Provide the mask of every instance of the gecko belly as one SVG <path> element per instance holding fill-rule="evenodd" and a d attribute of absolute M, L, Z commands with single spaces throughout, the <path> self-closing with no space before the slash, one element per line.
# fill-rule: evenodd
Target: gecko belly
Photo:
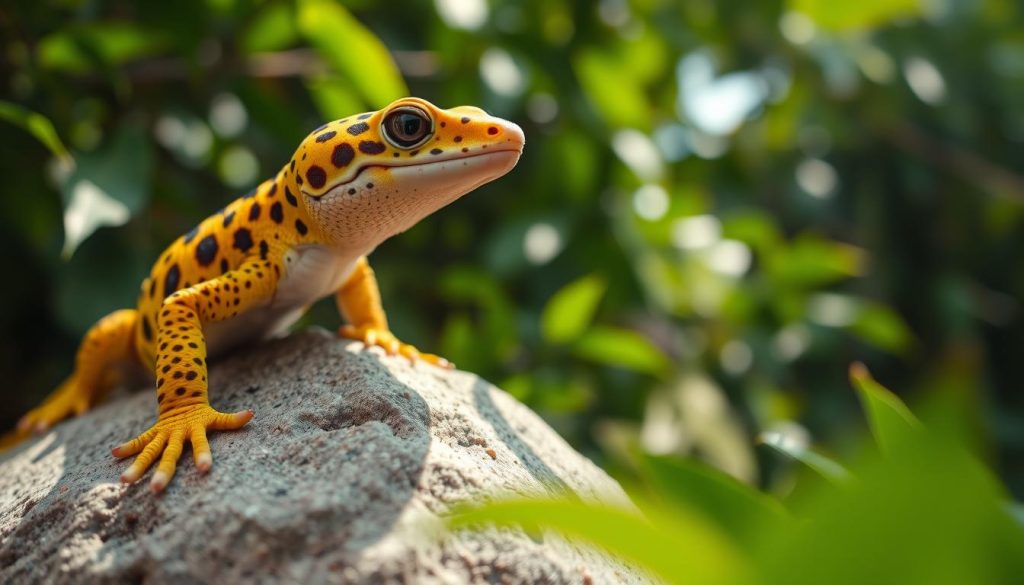
<path fill-rule="evenodd" d="M 303 315 L 310 305 L 320 299 L 333 294 L 353 271 L 356 259 L 342 255 L 327 247 L 318 245 L 295 247 L 286 253 L 284 259 L 284 273 L 274 296 L 262 305 L 227 320 L 205 324 L 203 328 L 208 356 L 215 357 L 241 345 L 280 336 Z"/>

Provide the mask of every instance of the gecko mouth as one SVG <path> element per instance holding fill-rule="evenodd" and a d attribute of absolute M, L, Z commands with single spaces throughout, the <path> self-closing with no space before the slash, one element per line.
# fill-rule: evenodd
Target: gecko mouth
<path fill-rule="evenodd" d="M 349 179 L 326 188 L 321 194 L 311 193 L 304 189 L 300 189 L 302 194 L 315 200 L 321 199 L 356 182 L 365 171 L 375 168 L 387 169 L 394 168 L 412 168 L 445 163 L 450 163 L 506 154 L 521 154 L 521 149 L 501 148 L 464 156 L 423 161 L 410 164 L 371 163 L 359 167 Z"/>

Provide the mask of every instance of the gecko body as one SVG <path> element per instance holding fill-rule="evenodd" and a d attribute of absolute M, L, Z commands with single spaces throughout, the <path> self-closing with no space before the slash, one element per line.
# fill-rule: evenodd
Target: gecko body
<path fill-rule="evenodd" d="M 161 254 L 141 286 L 136 308 L 119 310 L 103 318 L 87 332 L 77 352 L 74 371 L 40 406 L 22 417 L 18 430 L 40 432 L 66 417 L 87 411 L 116 383 L 124 366 L 141 366 L 154 376 L 158 421 L 141 435 L 112 449 L 116 457 L 137 456 L 120 479 L 133 483 L 156 463 L 150 486 L 156 493 L 163 490 L 173 476 L 185 442 L 191 443 L 197 469 L 206 473 L 213 464 L 206 431 L 241 428 L 254 416 L 252 411 L 221 413 L 209 406 L 206 360 L 242 343 L 274 336 L 287 330 L 313 302 L 333 294 L 346 323 L 338 334 L 408 357 L 447 367 L 447 361 L 401 342 L 390 332 L 368 256 L 379 244 L 474 189 L 507 173 L 517 163 L 525 142 L 520 127 L 469 105 L 445 110 L 419 98 L 403 98 L 382 109 L 331 122 L 311 132 L 279 172 L 178 238 Z"/>

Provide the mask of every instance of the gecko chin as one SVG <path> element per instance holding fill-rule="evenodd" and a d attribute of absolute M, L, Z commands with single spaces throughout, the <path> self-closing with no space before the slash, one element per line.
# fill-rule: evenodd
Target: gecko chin
<path fill-rule="evenodd" d="M 367 253 L 382 241 L 413 226 L 420 220 L 482 185 L 504 175 L 515 166 L 521 154 L 521 149 L 496 149 L 469 156 L 428 161 L 403 166 L 369 165 L 361 169 L 352 179 L 331 188 L 319 197 L 307 196 L 303 198 L 306 208 L 317 223 L 331 239 L 359 253 Z"/>

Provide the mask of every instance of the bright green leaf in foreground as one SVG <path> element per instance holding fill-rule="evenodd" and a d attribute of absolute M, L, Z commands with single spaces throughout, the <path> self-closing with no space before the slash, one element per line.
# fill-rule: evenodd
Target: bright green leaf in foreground
<path fill-rule="evenodd" d="M 8 121 L 23 128 L 50 150 L 56 157 L 69 161 L 71 158 L 68 151 L 59 137 L 52 123 L 44 116 L 26 109 L 19 105 L 4 101 L 0 101 L 0 118 Z"/>
<path fill-rule="evenodd" d="M 862 400 L 873 435 L 883 450 L 890 451 L 897 440 L 911 429 L 920 428 L 920 422 L 897 396 L 874 380 L 865 366 L 859 362 L 850 366 L 850 379 Z"/>
<path fill-rule="evenodd" d="M 347 78 L 371 107 L 380 109 L 392 101 L 408 94 L 408 89 L 389 51 L 380 39 L 358 21 L 342 5 L 326 0 L 301 0 L 298 9 L 298 25 L 300 31 L 332 67 Z"/>
<path fill-rule="evenodd" d="M 790 585 L 858 585 L 870 583 L 949 585 L 1019 583 L 1024 570 L 1024 535 L 1003 503 L 998 485 L 978 462 L 944 439 L 927 433 L 899 433 L 893 455 L 871 454 L 852 468 L 855 480 L 837 485 L 822 484 L 816 495 L 805 500 L 795 515 L 811 520 L 762 543 L 763 572 L 770 583 Z"/>
<path fill-rule="evenodd" d="M 568 537 L 580 539 L 605 548 L 625 559 L 647 568 L 670 582 L 710 584 L 751 582 L 741 578 L 748 575 L 749 563 L 726 537 L 698 516 L 677 511 L 669 517 L 662 515 L 654 522 L 649 522 L 635 514 L 620 509 L 592 506 L 573 501 L 507 501 L 494 503 L 458 514 L 449 521 L 450 527 L 461 528 L 488 523 L 504 526 L 520 526 L 527 530 L 552 529 Z"/>
<path fill-rule="evenodd" d="M 709 466 L 690 459 L 648 456 L 643 460 L 644 474 L 652 492 L 668 502 L 703 513 L 721 529 L 738 541 L 748 544 L 768 530 L 777 530 L 787 525 L 789 518 L 788 514 L 778 501 L 722 472 Z"/>
<path fill-rule="evenodd" d="M 573 346 L 573 352 L 580 357 L 606 365 L 615 366 L 639 372 L 658 375 L 666 372 L 670 365 L 664 354 L 645 337 L 634 331 L 606 326 L 595 326 L 585 333 Z"/>
<path fill-rule="evenodd" d="M 541 318 L 542 332 L 548 341 L 554 343 L 564 343 L 579 337 L 590 324 L 599 302 L 603 295 L 606 287 L 604 280 L 595 275 L 588 275 L 573 282 L 560 289 L 548 302 L 544 308 Z"/>
<path fill-rule="evenodd" d="M 838 31 L 873 28 L 897 19 L 915 16 L 921 12 L 922 0 L 861 0 L 854 2 L 847 2 L 832 0 L 790 0 L 790 9 L 808 15 L 820 28 Z"/>
<path fill-rule="evenodd" d="M 759 437 L 759 441 L 777 452 L 801 463 L 817 473 L 824 478 L 836 483 L 849 479 L 850 473 L 842 465 L 828 457 L 815 451 L 808 446 L 791 439 L 780 433 L 774 432 L 766 432 Z"/>

